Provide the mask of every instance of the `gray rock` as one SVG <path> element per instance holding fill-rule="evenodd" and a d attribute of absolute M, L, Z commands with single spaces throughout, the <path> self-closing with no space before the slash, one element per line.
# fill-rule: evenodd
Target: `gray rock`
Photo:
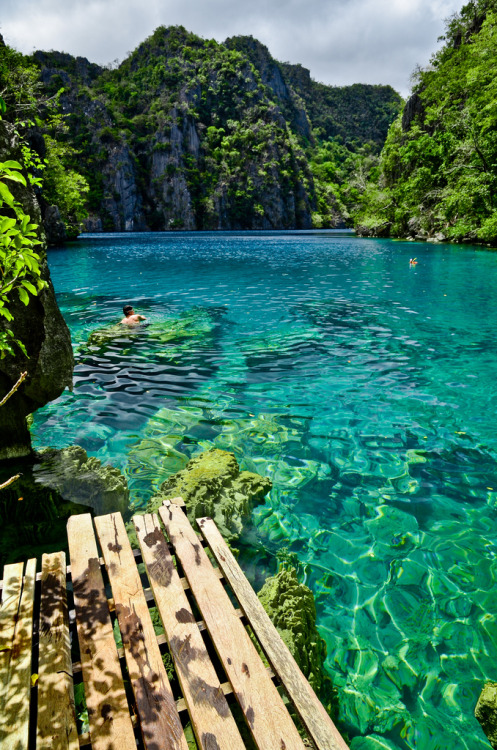
<path fill-rule="evenodd" d="M 424 115 L 424 107 L 419 94 L 415 93 L 406 101 L 402 116 L 402 128 L 404 132 L 408 131 L 416 117 L 423 121 Z"/>
<path fill-rule="evenodd" d="M 43 223 L 46 235 L 47 244 L 50 246 L 55 246 L 63 244 L 67 240 L 66 228 L 57 205 L 46 207 L 43 219 Z"/>

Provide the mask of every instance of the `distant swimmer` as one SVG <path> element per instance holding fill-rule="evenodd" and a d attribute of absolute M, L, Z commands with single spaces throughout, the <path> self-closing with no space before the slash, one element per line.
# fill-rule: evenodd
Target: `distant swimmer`
<path fill-rule="evenodd" d="M 125 316 L 121 321 L 121 324 L 131 326 L 133 326 L 147 319 L 143 316 L 135 313 L 133 307 L 130 305 L 125 305 L 123 308 L 123 312 Z"/>
<path fill-rule="evenodd" d="M 409 261 L 409 265 L 412 266 L 416 265 L 418 262 L 416 258 L 410 258 Z"/>

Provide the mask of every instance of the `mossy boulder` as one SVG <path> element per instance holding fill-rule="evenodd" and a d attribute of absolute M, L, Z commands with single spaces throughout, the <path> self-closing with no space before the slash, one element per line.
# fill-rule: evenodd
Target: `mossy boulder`
<path fill-rule="evenodd" d="M 336 716 L 338 712 L 337 693 L 324 669 L 324 662 L 326 658 L 326 644 L 317 631 L 316 622 L 316 610 L 314 597 L 310 589 L 298 581 L 296 570 L 292 568 L 283 568 L 274 576 L 267 578 L 258 596 L 264 608 L 307 679 L 321 699 L 331 715 Z"/>
<path fill-rule="evenodd" d="M 493 682 L 487 682 L 482 690 L 475 709 L 475 717 L 479 722 L 492 747 L 497 750 L 497 683 Z"/>
<path fill-rule="evenodd" d="M 209 516 L 213 518 L 222 535 L 229 543 L 233 543 L 241 534 L 244 520 L 250 513 L 254 504 L 261 502 L 272 486 L 270 479 L 248 471 L 241 471 L 233 454 L 219 449 L 211 449 L 200 454 L 189 461 L 185 468 L 170 476 L 161 486 L 159 491 L 150 501 L 147 507 L 147 512 L 153 512 L 166 500 L 181 496 L 185 502 L 188 516 L 191 522 L 200 517 Z"/>
<path fill-rule="evenodd" d="M 79 446 L 74 445 L 60 450 L 48 448 L 39 452 L 39 461 L 33 469 L 33 474 L 37 482 L 58 492 L 65 500 L 91 507 L 97 515 L 113 512 L 120 512 L 124 514 L 128 511 L 129 501 L 129 492 L 126 480 L 122 473 L 116 467 L 102 465 L 101 461 L 94 457 L 89 457 L 84 449 Z"/>
<path fill-rule="evenodd" d="M 120 324 L 114 324 L 97 329 L 91 332 L 88 338 L 88 346 L 97 346 L 97 347 L 106 345 L 107 343 L 111 343 L 118 338 L 129 333 L 130 330 Z"/>

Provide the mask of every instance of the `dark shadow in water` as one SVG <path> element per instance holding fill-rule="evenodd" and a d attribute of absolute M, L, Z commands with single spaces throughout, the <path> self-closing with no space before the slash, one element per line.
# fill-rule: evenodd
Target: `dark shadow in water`
<path fill-rule="evenodd" d="M 16 482 L 0 492 L 0 523 L 2 530 L 0 537 L 0 565 L 40 556 L 45 553 L 67 550 L 66 522 L 70 515 L 88 512 L 88 507 L 65 499 L 57 491 L 44 486 L 36 482 L 33 470 L 37 463 L 36 455 L 22 461 L 3 462 L 0 467 L 0 483 L 20 472 L 22 476 Z"/>

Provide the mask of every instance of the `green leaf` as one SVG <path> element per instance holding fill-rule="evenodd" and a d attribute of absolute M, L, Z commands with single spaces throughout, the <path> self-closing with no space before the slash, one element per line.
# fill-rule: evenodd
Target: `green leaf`
<path fill-rule="evenodd" d="M 19 287 L 18 291 L 19 297 L 23 304 L 27 306 L 29 303 L 29 296 L 28 294 L 23 287 Z"/>
<path fill-rule="evenodd" d="M 10 180 L 16 182 L 20 183 L 26 186 L 26 181 L 25 177 L 21 174 L 16 172 L 10 172 L 3 175 L 2 179 Z"/>
<path fill-rule="evenodd" d="M 0 181 L 0 197 L 7 205 L 12 207 L 14 203 L 14 197 L 6 185 Z"/>
<path fill-rule="evenodd" d="M 15 226 L 16 222 L 16 220 L 12 218 L 4 217 L 0 217 L 0 233 L 3 233 Z"/>
<path fill-rule="evenodd" d="M 22 165 L 17 161 L 12 160 L 8 160 L 4 162 L 0 162 L 0 171 L 3 169 L 13 169 L 22 170 Z"/>
<path fill-rule="evenodd" d="M 30 282 L 26 280 L 23 280 L 23 287 L 27 289 L 32 295 L 37 295 L 37 290 L 35 286 Z"/>

